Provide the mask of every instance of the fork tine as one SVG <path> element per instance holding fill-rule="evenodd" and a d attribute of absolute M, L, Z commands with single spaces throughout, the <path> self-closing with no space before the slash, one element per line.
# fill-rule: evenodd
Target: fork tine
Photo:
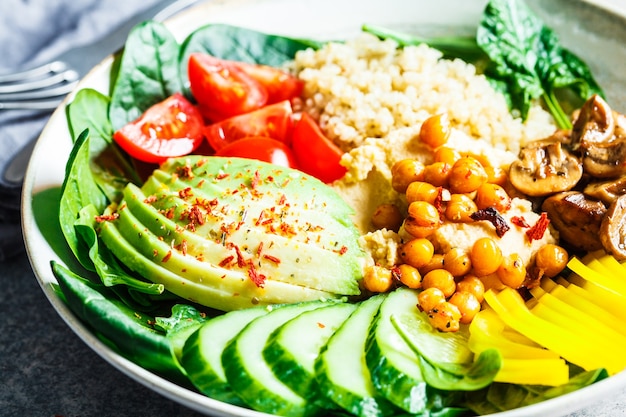
<path fill-rule="evenodd" d="M 0 103 L 11 101 L 34 100 L 50 98 L 65 95 L 71 92 L 78 82 L 79 81 L 73 81 L 71 82 L 67 82 L 51 88 L 46 88 L 28 91 L 9 93 L 0 93 Z"/>
<path fill-rule="evenodd" d="M 26 80 L 27 79 L 40 77 L 47 74 L 51 73 L 56 74 L 65 71 L 67 68 L 67 64 L 61 61 L 54 61 L 40 66 L 23 71 L 13 73 L 5 74 L 0 74 L 0 84 L 7 83 L 12 83 Z"/>
<path fill-rule="evenodd" d="M 69 70 L 40 78 L 12 84 L 0 85 L 0 94 L 16 93 L 21 92 L 34 90 L 51 87 L 64 82 L 72 82 L 78 80 L 78 74 L 72 70 Z"/>
<path fill-rule="evenodd" d="M 21 101 L 14 101 L 0 102 L 0 110 L 35 110 L 48 111 L 56 109 L 62 101 L 62 97 L 60 98 L 45 100 Z"/>

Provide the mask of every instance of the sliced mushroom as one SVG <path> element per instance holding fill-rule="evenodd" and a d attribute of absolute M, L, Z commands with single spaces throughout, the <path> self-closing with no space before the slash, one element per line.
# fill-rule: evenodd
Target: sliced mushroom
<path fill-rule="evenodd" d="M 622 261 L 626 260 L 626 195 L 622 195 L 613 202 L 609 208 L 601 224 L 600 237 L 605 250 L 614 256 L 618 261 Z"/>
<path fill-rule="evenodd" d="M 578 183 L 583 173 L 583 168 L 579 159 L 564 148 L 560 140 L 556 139 L 546 139 L 530 143 L 520 151 L 519 159 L 512 163 L 509 172 L 509 178 L 512 185 L 519 191 L 529 196 L 537 197 L 570 190 Z"/>
<path fill-rule="evenodd" d="M 590 183 L 584 188 L 583 192 L 590 197 L 600 200 L 608 206 L 620 196 L 626 194 L 626 176 L 617 179 L 599 182 L 594 182 Z"/>
<path fill-rule="evenodd" d="M 581 108 L 572 130 L 570 145 L 572 149 L 580 152 L 585 173 L 597 178 L 613 178 L 626 173 L 626 120 L 624 116 L 612 110 L 601 97 L 593 95 Z"/>
<path fill-rule="evenodd" d="M 594 146 L 604 146 L 610 142 L 614 135 L 615 125 L 615 121 L 612 110 L 606 102 L 598 95 L 592 95 L 584 104 L 581 108 L 572 129 L 572 148 L 575 150 L 580 147 L 584 149 Z"/>
<path fill-rule="evenodd" d="M 600 239 L 600 230 L 603 219 L 607 210 L 605 205 L 601 202 L 590 198 L 580 192 L 572 191 L 556 194 L 546 199 L 542 205 L 542 209 L 547 212 L 552 225 L 557 229 L 561 240 L 566 242 L 574 248 L 585 251 L 591 251 L 602 249 L 603 245 Z"/>

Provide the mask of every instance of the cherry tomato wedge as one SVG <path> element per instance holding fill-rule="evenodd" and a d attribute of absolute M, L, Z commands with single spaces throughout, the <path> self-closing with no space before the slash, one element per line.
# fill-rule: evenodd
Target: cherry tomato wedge
<path fill-rule="evenodd" d="M 194 53 L 189 56 L 188 71 L 191 92 L 201 108 L 210 119 L 215 120 L 216 116 L 222 118 L 229 117 L 249 112 L 264 106 L 268 99 L 268 92 L 261 84 L 241 69 L 235 62 L 219 59 L 205 53 Z"/>
<path fill-rule="evenodd" d="M 293 123 L 292 118 L 293 112 L 289 101 L 282 101 L 239 116 L 235 116 L 207 126 L 204 130 L 205 136 L 213 148 L 218 151 L 225 146 L 233 142 L 246 137 L 255 136 L 268 137 L 282 142 L 289 145 L 291 141 L 291 135 L 293 127 Z"/>
<path fill-rule="evenodd" d="M 324 182 L 329 183 L 341 178 L 345 175 L 346 169 L 340 162 L 343 152 L 331 141 L 326 137 L 317 123 L 308 113 L 302 113 L 300 120 L 295 123 L 292 138 L 292 146 L 299 168 L 304 172 L 316 177 Z"/>
<path fill-rule="evenodd" d="M 300 96 L 304 87 L 304 82 L 296 77 L 280 69 L 266 65 L 243 63 L 238 63 L 241 69 L 265 87 L 268 93 L 268 99 L 267 104 L 271 104 L 286 100 L 290 100 Z"/>
<path fill-rule="evenodd" d="M 181 94 L 177 93 L 147 109 L 142 116 L 115 132 L 113 137 L 117 144 L 131 156 L 144 162 L 159 163 L 170 157 L 182 156 L 193 152 L 203 141 L 204 137 L 203 132 L 204 124 L 202 116 L 196 107 Z"/>
<path fill-rule="evenodd" d="M 271 163 L 277 165 L 293 168 L 297 168 L 296 160 L 291 149 L 284 143 L 277 140 L 265 137 L 247 137 L 231 143 L 220 149 L 216 154 L 217 156 L 249 158 Z"/>

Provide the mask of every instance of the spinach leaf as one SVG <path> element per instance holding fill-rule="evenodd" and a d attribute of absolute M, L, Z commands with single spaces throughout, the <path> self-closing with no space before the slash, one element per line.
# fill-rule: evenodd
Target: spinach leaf
<path fill-rule="evenodd" d="M 88 255 L 88 249 L 76 231 L 75 225 L 79 217 L 80 210 L 87 205 L 93 205 L 97 211 L 102 212 L 108 203 L 108 199 L 95 180 L 91 170 L 90 162 L 89 139 L 89 131 L 85 130 L 78 137 L 69 157 L 66 167 L 65 179 L 62 185 L 59 214 L 59 221 L 63 235 L 74 255 L 83 267 L 91 271 L 95 270 L 93 263 Z"/>
<path fill-rule="evenodd" d="M 164 286 L 161 284 L 157 284 L 138 279 L 129 275 L 125 271 L 111 252 L 106 246 L 99 244 L 96 228 L 98 212 L 93 205 L 89 205 L 80 210 L 79 217 L 75 226 L 78 234 L 83 240 L 89 248 L 89 255 L 104 286 L 111 287 L 122 284 L 126 285 L 131 290 L 147 294 L 158 295 L 164 292 Z"/>
<path fill-rule="evenodd" d="M 493 65 L 485 71 L 496 83 L 497 88 L 503 88 L 513 108 L 519 110 L 523 119 L 525 120 L 533 100 L 542 97 L 559 127 L 563 129 L 571 129 L 571 123 L 562 108 L 557 98 L 557 89 L 571 89 L 583 102 L 593 93 L 603 94 L 585 64 L 573 54 L 561 46 L 556 35 L 540 21 L 521 0 L 491 0 L 486 7 L 476 35 L 477 43 L 491 59 Z"/>
<path fill-rule="evenodd" d="M 117 130 L 123 126 L 141 116 L 145 110 L 176 92 L 182 92 L 181 78 L 178 69 L 178 58 L 179 46 L 175 38 L 163 24 L 155 21 L 147 21 L 134 27 L 130 33 L 121 59 L 118 76 L 113 88 L 109 113 L 109 117 L 113 130 Z"/>
<path fill-rule="evenodd" d="M 268 65 L 281 68 L 287 61 L 293 60 L 297 51 L 309 48 L 318 49 L 323 43 L 318 41 L 293 38 L 283 36 L 268 34 L 245 28 L 224 24 L 209 24 L 195 30 L 182 43 L 179 57 L 180 71 L 184 85 L 188 85 L 187 67 L 190 54 L 197 52 L 207 53 L 221 59 Z"/>
<path fill-rule="evenodd" d="M 164 333 L 155 329 L 153 325 L 155 318 L 130 308 L 116 298 L 114 293 L 102 286 L 94 283 L 79 276 L 60 264 L 52 261 L 51 266 L 60 288 L 69 307 L 78 317 L 95 330 L 97 337 L 122 355 L 140 366 L 186 386 L 190 384 L 185 372 L 175 357 L 172 345 Z"/>
<path fill-rule="evenodd" d="M 416 323 L 413 317 L 405 316 L 400 317 L 391 316 L 392 323 L 397 331 L 418 357 L 421 372 L 425 382 L 430 386 L 438 389 L 452 391 L 468 391 L 481 389 L 492 383 L 494 378 L 500 369 L 502 360 L 499 352 L 493 348 L 482 352 L 474 362 L 464 352 L 467 348 L 465 339 L 460 337 L 448 338 L 446 334 L 441 334 L 431 331 L 426 333 L 422 331 L 424 320 L 420 320 Z M 418 314 L 418 319 L 423 317 Z"/>
<path fill-rule="evenodd" d="M 184 345 L 188 337 L 206 321 L 206 315 L 202 313 L 192 306 L 184 304 L 177 304 L 172 307 L 172 315 L 169 317 L 156 317 L 156 326 L 164 330 L 172 345 L 174 354 L 179 361 L 181 360 Z"/>
<path fill-rule="evenodd" d="M 378 26 L 366 24 L 362 26 L 362 31 L 376 36 L 381 39 L 390 39 L 395 41 L 400 47 L 411 46 L 416 46 L 422 44 L 426 44 L 431 47 L 439 50 L 443 53 L 444 57 L 453 58 L 460 58 L 467 62 L 477 63 L 479 61 L 487 59 L 486 55 L 478 45 L 474 36 L 467 37 L 463 36 L 438 37 L 426 38 L 399 32 Z"/>
<path fill-rule="evenodd" d="M 482 415 L 495 413 L 518 408 L 530 405 L 576 391 L 591 384 L 608 377 L 608 373 L 603 369 L 599 369 L 580 373 L 570 378 L 569 382 L 563 385 L 553 387 L 534 385 L 523 385 L 503 383 L 494 383 L 484 389 L 466 393 L 465 405 L 477 414 Z"/>
<path fill-rule="evenodd" d="M 110 201 L 119 201 L 121 197 L 121 191 L 129 181 L 139 185 L 141 180 L 128 155 L 119 148 L 112 139 L 113 129 L 108 117 L 110 98 L 95 90 L 87 88 L 78 91 L 74 99 L 66 108 L 66 114 L 72 137 L 75 142 L 80 132 L 89 129 L 90 135 L 89 143 L 90 165 L 95 180 Z"/>

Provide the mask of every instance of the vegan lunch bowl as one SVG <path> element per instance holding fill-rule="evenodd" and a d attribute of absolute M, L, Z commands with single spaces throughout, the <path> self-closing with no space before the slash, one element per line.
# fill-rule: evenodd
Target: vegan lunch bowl
<path fill-rule="evenodd" d="M 598 3 L 500 0 L 438 4 L 422 1 L 352 2 L 258 1 L 206 2 L 166 22 L 144 21 L 131 31 L 124 49 L 95 68 L 54 114 L 36 146 L 25 180 L 23 226 L 29 257 L 42 288 L 63 319 L 94 350 L 120 370 L 171 399 L 210 415 L 239 416 L 271 415 L 301 417 L 328 415 L 382 416 L 565 415 L 624 387 L 626 330 L 626 140 L 626 76 L 618 70 L 626 57 L 624 15 Z"/>

